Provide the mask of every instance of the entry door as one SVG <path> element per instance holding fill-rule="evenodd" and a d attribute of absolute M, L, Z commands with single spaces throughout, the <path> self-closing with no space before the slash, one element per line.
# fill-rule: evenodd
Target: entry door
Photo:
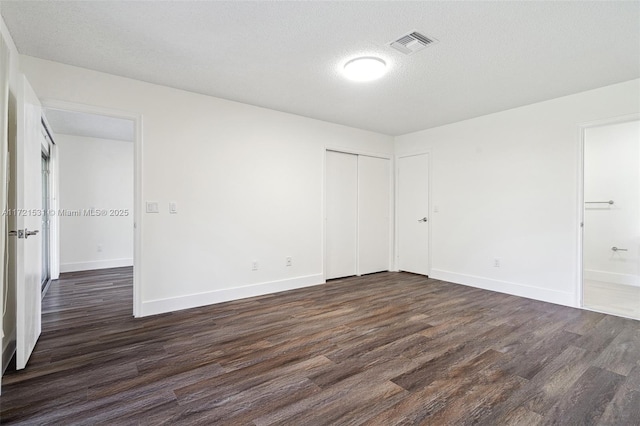
<path fill-rule="evenodd" d="M 429 205 L 428 154 L 422 154 L 413 156 L 400 157 L 398 161 L 398 257 L 399 270 L 425 275 L 429 275 Z"/>
<path fill-rule="evenodd" d="M 339 152 L 327 151 L 326 158 L 326 279 L 356 275 L 357 271 L 356 262 L 357 252 L 358 176 L 358 156 Z"/>
<path fill-rule="evenodd" d="M 13 193 L 10 199 L 10 232 L 10 245 L 9 258 L 11 273 L 9 279 L 13 279 L 16 291 L 16 369 L 23 369 L 26 365 L 41 332 L 41 244 L 40 237 L 42 198 L 41 167 L 41 147 L 42 143 L 41 104 L 24 76 L 16 98 L 16 146 L 11 148 L 11 175 L 10 188 Z"/>

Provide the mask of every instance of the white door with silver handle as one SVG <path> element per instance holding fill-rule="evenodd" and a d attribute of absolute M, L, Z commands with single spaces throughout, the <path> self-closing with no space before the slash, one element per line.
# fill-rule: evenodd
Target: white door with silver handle
<path fill-rule="evenodd" d="M 9 278 L 15 287 L 16 309 L 16 370 L 25 368 L 41 332 L 41 249 L 40 238 L 28 238 L 38 234 L 41 223 L 41 217 L 37 215 L 18 214 L 9 216 L 9 241 Z M 10 155 L 15 167 L 10 168 L 11 177 L 10 182 L 16 195 L 8 204 L 9 211 L 32 212 L 42 210 L 41 150 L 43 139 L 41 128 L 42 113 L 39 100 L 27 80 L 23 76 L 16 98 L 16 136 L 10 143 Z"/>
<path fill-rule="evenodd" d="M 415 155 L 398 158 L 398 270 L 425 275 L 429 275 L 429 228 L 428 219 L 429 207 L 428 154 Z"/>

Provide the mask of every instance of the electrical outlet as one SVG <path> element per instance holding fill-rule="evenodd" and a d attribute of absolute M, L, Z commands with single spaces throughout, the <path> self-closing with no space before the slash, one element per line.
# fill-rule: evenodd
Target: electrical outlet
<path fill-rule="evenodd" d="M 159 213 L 159 206 L 158 202 L 154 201 L 147 201 L 146 204 L 146 213 Z"/>
<path fill-rule="evenodd" d="M 100 252 L 102 252 L 103 248 L 103 247 L 100 243 L 97 247 L 97 251 Z"/>
<path fill-rule="evenodd" d="M 253 261 L 252 264 L 252 270 L 254 271 L 258 270 L 258 263 L 257 261 Z"/>
<path fill-rule="evenodd" d="M 287 267 L 293 266 L 292 265 L 292 257 L 289 256 L 285 258 L 285 263 Z"/>
<path fill-rule="evenodd" d="M 494 258 L 494 262 L 493 266 L 497 268 L 499 268 L 501 266 L 501 262 L 500 258 Z"/>

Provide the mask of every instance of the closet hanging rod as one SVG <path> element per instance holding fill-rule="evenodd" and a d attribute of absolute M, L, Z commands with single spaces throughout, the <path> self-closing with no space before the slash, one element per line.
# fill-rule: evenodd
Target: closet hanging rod
<path fill-rule="evenodd" d="M 586 201 L 585 204 L 608 204 L 613 205 L 614 203 L 613 199 L 608 201 Z"/>

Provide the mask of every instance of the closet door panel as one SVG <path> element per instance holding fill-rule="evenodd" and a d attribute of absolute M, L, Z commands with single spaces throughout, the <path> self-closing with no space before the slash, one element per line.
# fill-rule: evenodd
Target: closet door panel
<path fill-rule="evenodd" d="M 358 156 L 358 275 L 389 270 L 389 237 L 390 215 L 390 160 L 386 159 L 364 156 Z"/>
<path fill-rule="evenodd" d="M 326 156 L 326 243 L 325 257 L 326 279 L 356 275 L 357 250 L 358 180 L 358 156 L 339 152 L 327 151 Z"/>

